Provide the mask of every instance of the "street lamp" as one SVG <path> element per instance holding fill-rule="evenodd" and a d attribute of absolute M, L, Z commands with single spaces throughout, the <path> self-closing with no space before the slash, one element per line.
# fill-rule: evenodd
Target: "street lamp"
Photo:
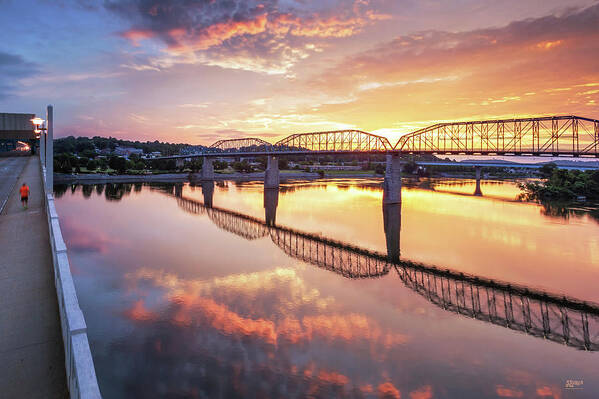
<path fill-rule="evenodd" d="M 34 132 L 36 134 L 36 138 L 40 138 L 42 131 L 47 130 L 45 127 L 42 127 L 45 121 L 42 119 L 38 117 L 36 117 L 30 120 L 35 127 Z"/>

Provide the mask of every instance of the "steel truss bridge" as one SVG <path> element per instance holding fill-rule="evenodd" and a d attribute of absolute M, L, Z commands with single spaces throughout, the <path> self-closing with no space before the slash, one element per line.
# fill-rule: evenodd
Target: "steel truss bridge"
<path fill-rule="evenodd" d="M 307 233 L 284 227 L 268 225 L 259 219 L 229 210 L 205 206 L 201 202 L 177 196 L 177 204 L 186 211 L 195 214 L 206 214 L 220 228 L 249 240 L 268 237 L 289 256 L 352 279 L 381 277 L 386 275 L 393 269 L 405 285 L 442 309 L 464 316 L 486 322 L 581 350 L 599 351 L 599 305 L 516 285 L 404 260 L 396 260 L 384 254 L 363 249 L 317 235 Z"/>
<path fill-rule="evenodd" d="M 324 154 L 363 153 L 386 153 L 476 155 L 513 155 L 554 156 L 590 156 L 599 157 L 599 120 L 575 116 L 553 116 L 545 117 L 439 123 L 402 136 L 394 145 L 385 137 L 358 130 L 344 130 L 293 134 L 275 143 L 271 143 L 258 138 L 247 138 L 216 141 L 202 153 L 164 157 L 156 159 L 168 159 L 202 157 L 216 157 L 224 155 L 240 156 Z"/>

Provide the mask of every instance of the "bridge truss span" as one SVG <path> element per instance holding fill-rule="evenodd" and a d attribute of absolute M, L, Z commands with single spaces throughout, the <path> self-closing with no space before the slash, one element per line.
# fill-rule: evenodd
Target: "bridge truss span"
<path fill-rule="evenodd" d="M 302 151 L 310 151 L 345 152 L 349 151 L 354 152 L 381 152 L 393 150 L 393 147 L 387 138 L 358 130 L 341 130 L 334 131 L 294 134 L 283 139 L 277 142 L 275 146 L 278 150 L 285 151 L 295 150 Z"/>
<path fill-rule="evenodd" d="M 223 152 L 256 152 L 273 151 L 273 145 L 266 141 L 259 138 L 250 137 L 248 138 L 232 139 L 220 140 L 212 144 L 209 148 L 215 150 Z"/>
<path fill-rule="evenodd" d="M 553 117 L 523 118 L 519 119 L 458 122 L 436 124 L 416 131 L 400 138 L 394 148 L 402 152 L 411 153 L 471 154 L 511 154 L 518 155 L 522 154 L 539 155 L 599 156 L 599 120 L 573 116 L 555 116 Z"/>

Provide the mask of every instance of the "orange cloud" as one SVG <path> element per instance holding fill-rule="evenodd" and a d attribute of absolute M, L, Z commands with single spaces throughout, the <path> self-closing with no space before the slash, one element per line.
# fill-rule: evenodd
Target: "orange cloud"
<path fill-rule="evenodd" d="M 219 45 L 231 38 L 247 34 L 254 35 L 266 31 L 267 15 L 263 14 L 253 19 L 245 21 L 229 21 L 211 25 L 200 31 L 197 36 L 184 37 L 184 30 L 180 28 L 171 30 L 171 38 L 181 40 L 169 46 L 169 50 L 176 52 L 196 51 L 203 50 Z"/>
<path fill-rule="evenodd" d="M 125 316 L 133 320 L 139 321 L 154 320 L 156 319 L 157 315 L 153 312 L 146 309 L 143 300 L 135 301 L 132 308 L 124 312 Z"/>
<path fill-rule="evenodd" d="M 294 272 L 282 268 L 274 271 L 224 277 L 209 282 L 183 280 L 173 275 L 144 270 L 128 277 L 128 283 L 134 286 L 140 280 L 150 280 L 157 286 L 166 289 L 165 296 L 173 312 L 160 312 L 176 324 L 188 326 L 197 323 L 207 324 L 226 335 L 255 337 L 273 345 L 285 342 L 296 344 L 308 343 L 317 338 L 328 342 L 339 341 L 350 343 L 362 342 L 368 344 L 374 357 L 380 356 L 387 350 L 407 342 L 409 338 L 402 334 L 387 331 L 374 320 L 365 315 L 354 313 L 344 314 L 330 313 L 304 317 L 300 319 L 295 318 L 289 311 L 310 304 L 315 305 L 318 311 L 325 311 L 331 303 L 318 297 L 318 291 L 307 290 Z M 275 321 L 271 320 L 272 314 L 266 309 L 261 309 L 261 296 L 268 296 L 269 291 L 279 291 L 283 285 L 288 295 L 282 302 L 287 305 L 280 307 L 269 302 L 268 309 L 274 309 L 277 314 L 288 315 Z M 262 317 L 247 317 L 232 309 L 232 304 L 246 303 L 246 297 L 252 297 L 252 315 L 263 313 Z M 133 320 L 143 320 L 148 318 L 150 313 L 143 308 L 143 302 L 136 302 L 133 309 L 125 314 Z"/>
<path fill-rule="evenodd" d="M 338 38 L 351 36 L 357 34 L 367 25 L 372 21 L 382 20 L 391 18 L 391 16 L 382 14 L 376 14 L 370 11 L 364 16 L 357 15 L 349 17 L 332 16 L 324 18 L 316 16 L 307 19 L 294 16 L 290 14 L 281 14 L 274 17 L 269 21 L 269 29 L 274 32 L 281 35 L 289 33 L 294 36 L 317 37 L 323 38 L 334 37 Z"/>
<path fill-rule="evenodd" d="M 501 397 L 514 398 L 518 398 L 523 397 L 524 393 L 522 391 L 515 389 L 511 389 L 506 387 L 502 385 L 497 385 L 496 388 L 496 394 Z"/>
<path fill-rule="evenodd" d="M 190 325 L 196 320 L 200 320 L 207 323 L 216 329 L 227 335 L 248 336 L 260 338 L 270 344 L 276 344 L 277 338 L 275 330 L 275 324 L 271 321 L 260 319 L 254 319 L 243 317 L 230 310 L 225 306 L 217 303 L 211 299 L 192 296 L 185 296 L 177 298 L 176 302 L 178 306 L 172 318 L 177 324 Z"/>
<path fill-rule="evenodd" d="M 345 385 L 349 383 L 349 378 L 342 374 L 341 374 L 334 372 L 320 371 L 317 376 L 318 379 L 326 383 L 337 385 Z"/>
<path fill-rule="evenodd" d="M 593 117 L 599 100 L 599 93 L 588 93 L 589 98 L 581 98 L 585 85 L 599 80 L 599 57 L 588 56 L 599 52 L 599 5 L 558 16 L 551 16 L 514 22 L 502 27 L 459 32 L 428 31 L 404 35 L 370 50 L 346 58 L 309 82 L 308 88 L 331 97 L 349 97 L 353 101 L 346 103 L 325 103 L 299 110 L 305 114 L 329 120 L 345 121 L 368 131 L 384 129 L 393 134 L 409 132 L 417 122 L 421 126 L 445 120 L 481 119 L 525 115 L 570 114 Z M 563 59 L 577 60 L 564 64 Z M 554 88 L 565 88 L 561 92 Z"/>
<path fill-rule="evenodd" d="M 563 40 L 557 40 L 553 41 L 544 41 L 537 44 L 536 47 L 546 50 L 548 50 L 552 48 L 560 45 L 563 44 Z"/>
<path fill-rule="evenodd" d="M 139 41 L 152 38 L 156 35 L 153 31 L 147 29 L 135 30 L 137 29 L 132 29 L 121 33 L 120 36 L 125 38 L 131 41 L 134 46 L 138 46 L 140 45 Z"/>
<path fill-rule="evenodd" d="M 561 399 L 561 390 L 557 388 L 553 388 L 549 386 L 544 386 L 537 388 L 536 393 L 538 396 L 543 397 L 551 397 L 555 399 Z"/>
<path fill-rule="evenodd" d="M 433 397 L 433 393 L 432 386 L 428 385 L 425 386 L 417 390 L 410 392 L 410 399 L 430 399 Z"/>
<path fill-rule="evenodd" d="M 400 399 L 401 395 L 399 390 L 390 382 L 386 382 L 379 385 L 378 388 L 379 397 L 385 399 Z"/>

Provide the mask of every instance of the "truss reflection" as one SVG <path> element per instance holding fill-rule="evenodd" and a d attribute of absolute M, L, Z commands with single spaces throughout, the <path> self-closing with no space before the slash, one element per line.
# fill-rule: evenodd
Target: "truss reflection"
<path fill-rule="evenodd" d="M 195 214 L 207 215 L 219 228 L 250 240 L 268 237 L 289 256 L 352 279 L 383 277 L 393 268 L 405 285 L 442 309 L 455 313 L 578 349 L 592 351 L 599 351 L 599 306 L 594 304 L 529 288 L 400 259 L 400 247 L 401 207 L 397 205 L 383 207 L 383 214 L 387 247 L 387 254 L 371 251 L 317 235 L 275 225 L 274 216 L 279 195 L 265 194 L 265 214 L 272 219 L 268 223 L 256 218 L 233 211 L 205 205 L 198 201 L 177 196 L 177 204 L 186 211 Z"/>

